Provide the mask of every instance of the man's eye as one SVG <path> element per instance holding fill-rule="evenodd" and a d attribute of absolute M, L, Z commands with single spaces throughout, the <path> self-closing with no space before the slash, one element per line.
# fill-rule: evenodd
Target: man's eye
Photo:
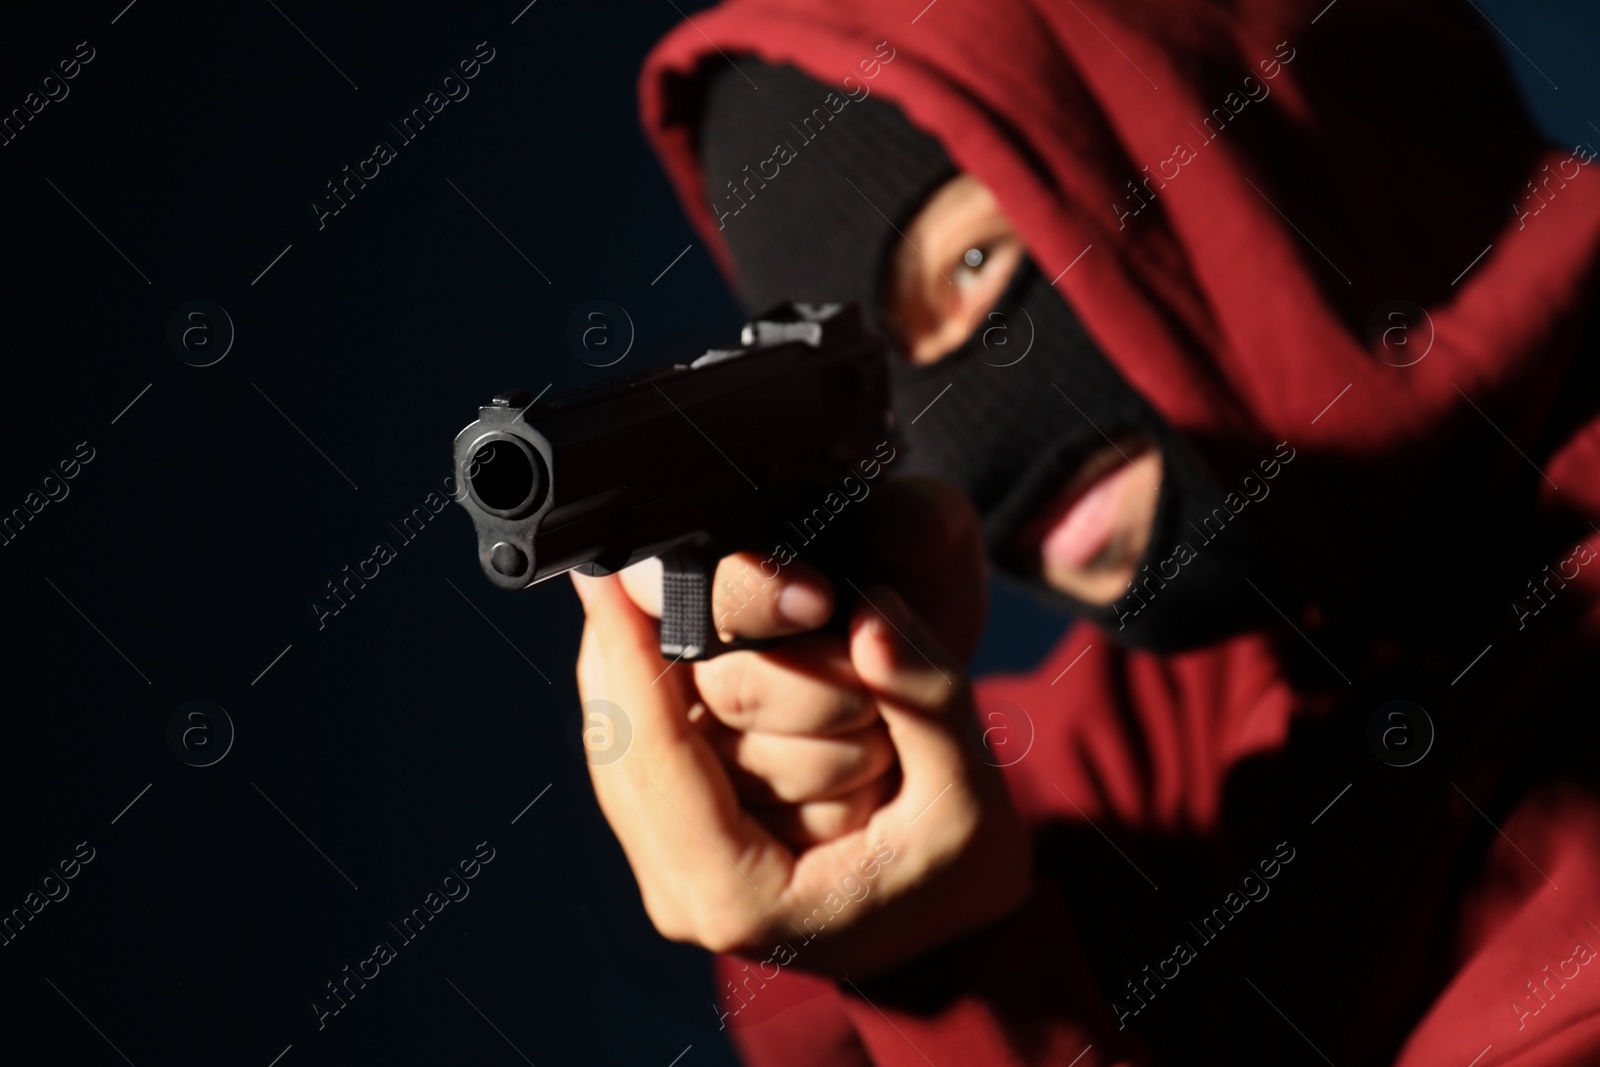
<path fill-rule="evenodd" d="M 985 266 L 989 260 L 989 250 L 981 247 L 974 247 L 967 250 L 955 268 L 952 277 L 959 291 L 964 294 L 973 288 L 981 279 Z"/>
<path fill-rule="evenodd" d="M 992 203 L 966 206 L 945 204 L 939 216 L 936 202 L 910 225 L 905 241 L 897 248 L 885 284 L 883 315 L 886 326 L 912 364 L 929 364 L 953 352 L 983 324 L 985 312 L 1003 296 L 1025 253 L 1021 240 Z M 933 217 L 938 225 L 925 221 Z"/>

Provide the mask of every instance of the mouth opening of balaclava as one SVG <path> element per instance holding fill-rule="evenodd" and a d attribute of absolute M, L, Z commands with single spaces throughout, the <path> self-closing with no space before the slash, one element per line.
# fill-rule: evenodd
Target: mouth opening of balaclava
<path fill-rule="evenodd" d="M 900 471 L 943 478 L 963 488 L 979 510 L 991 558 L 1001 572 L 1051 603 L 1094 621 L 1124 644 L 1158 651 L 1195 647 L 1246 626 L 1257 617 L 1250 602 L 1238 596 L 1239 576 L 1261 560 L 1244 528 L 1210 540 L 1201 531 L 1227 495 L 1208 476 L 1195 452 L 1121 376 L 1030 257 L 1024 256 L 1001 301 L 1007 341 L 998 350 L 980 329 L 940 361 L 919 367 L 900 357 L 892 363 L 895 411 L 907 452 Z M 894 104 L 865 94 L 845 95 L 794 69 L 744 56 L 708 73 L 697 142 L 706 195 L 737 270 L 740 295 L 748 311 L 758 313 L 783 302 L 858 302 L 870 323 L 882 328 L 881 297 L 886 267 L 906 225 L 935 190 L 959 173 L 938 142 L 914 126 Z M 1088 604 L 1045 584 L 1036 558 L 1021 558 L 1013 548 L 1020 528 L 1079 472 L 1086 459 L 1113 444 L 1129 450 L 1142 444 L 1161 450 L 1163 475 L 1152 534 L 1132 589 L 1112 605 Z M 1156 573 L 1170 560 L 1183 559 L 1173 578 Z"/>

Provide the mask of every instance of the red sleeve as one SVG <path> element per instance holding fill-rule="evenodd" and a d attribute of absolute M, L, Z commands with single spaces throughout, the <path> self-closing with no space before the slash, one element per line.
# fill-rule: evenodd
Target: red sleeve
<path fill-rule="evenodd" d="M 1285 681 L 1268 638 L 1260 634 L 1245 634 L 1199 651 L 1163 656 L 1127 651 L 1095 628 L 1075 626 L 1036 672 L 981 679 L 976 686 L 976 711 L 982 726 L 1003 728 L 1006 744 L 992 747 L 1022 814 L 1033 824 L 1048 820 L 1111 822 L 1130 828 L 1203 833 L 1216 829 L 1226 778 L 1240 759 L 1285 744 L 1292 715 L 1313 712 Z"/>
<path fill-rule="evenodd" d="M 1459 963 L 1451 979 L 1407 1040 L 1395 1067 L 1567 1067 L 1600 1063 L 1600 850 L 1600 804 L 1593 792 L 1568 783 L 1537 791 L 1524 798 L 1498 828 L 1485 870 L 1469 895 L 1457 939 Z"/>
<path fill-rule="evenodd" d="M 1025 756 L 1005 768 L 1013 794 L 1031 823 L 1097 824 L 1082 835 L 1108 852 L 1099 871 L 1091 854 L 1055 871 L 1060 883 L 1041 876 L 1025 906 L 1004 920 L 866 983 L 784 974 L 803 995 L 793 1008 L 770 996 L 764 1019 L 745 1005 L 733 1040 L 751 1067 L 1016 1065 L 1168 1067 L 1138 1043 L 1139 1026 L 1120 1027 L 1087 961 L 1098 958 L 1088 935 L 1118 937 L 1122 925 L 1098 909 L 1094 927 L 1064 905 L 1069 878 L 1093 871 L 1102 883 L 1129 858 L 1109 851 L 1134 828 L 1185 832 L 1203 841 L 1219 833 L 1220 793 L 1239 760 L 1285 742 L 1291 715 L 1316 715 L 1317 708 L 1291 696 L 1250 637 L 1227 643 L 1204 656 L 1152 659 L 1096 647 L 1102 636 L 1083 630 L 1072 635 L 1033 678 L 995 679 L 980 686 L 979 715 L 998 710 L 1012 718 L 1003 725 Z M 1532 787 L 1482 831 L 1488 851 L 1454 858 L 1466 881 L 1460 907 L 1436 916 L 1447 927 L 1411 930 L 1447 978 L 1425 994 L 1392 1067 L 1569 1067 L 1600 1063 L 1600 819 L 1600 772 L 1590 771 Z M 1216 971 L 1193 1003 L 1236 1062 L 1249 1062 L 1254 1025 L 1241 1010 L 1239 973 Z M 1347 989 L 1324 997 L 1327 1019 L 1295 1018 L 1312 1031 L 1363 1026 L 1362 1019 L 1345 1019 Z M 1358 979 L 1408 1000 L 1417 995 L 1402 976 L 1374 972 Z M 1152 902 L 1138 896 L 1146 855 L 1135 852 L 1142 870 L 1122 872 L 1134 913 L 1143 915 Z M 1168 887 L 1160 855 L 1151 855 L 1147 873 Z M 1307 926 L 1307 952 L 1330 951 Z M 1489 818 L 1460 799 L 1461 814 L 1472 821 Z"/>
<path fill-rule="evenodd" d="M 872 1067 L 865 1050 L 843 1007 L 840 993 L 832 980 L 787 968 L 770 977 L 750 974 L 750 961 L 733 956 L 720 956 L 714 961 L 719 1003 L 714 1009 L 741 1061 L 753 1067 Z"/>
<path fill-rule="evenodd" d="M 1200 826 L 1214 816 L 1225 775 L 1235 760 L 1286 737 L 1289 700 L 1258 639 L 1242 639 L 1195 657 L 1130 657 L 1090 628 L 1079 626 L 1033 675 L 985 679 L 976 687 L 979 718 L 1000 763 L 1023 816 L 1032 823 L 1059 820 Z M 937 1064 L 1100 1066 L 1144 1062 L 1129 1045 L 1132 1029 L 1119 1029 L 1093 979 L 1056 884 L 1041 876 L 1025 906 L 1004 921 L 910 962 L 894 973 L 857 984 L 786 974 L 753 997 L 737 994 L 744 961 L 723 961 L 719 981 L 735 1045 L 750 1067 L 780 1067 L 867 1062 L 880 1066 Z M 835 1052 L 810 1051 L 795 1038 L 804 1032 L 822 1037 Z M 834 1042 L 842 1024 L 858 1040 L 845 1059 Z"/>
<path fill-rule="evenodd" d="M 785 973 L 759 990 L 767 1011 L 757 1015 L 758 997 L 736 1005 L 727 984 L 743 973 L 743 961 L 726 957 L 718 962 L 725 1009 L 741 1007 L 742 1020 L 730 1018 L 731 1037 L 743 1060 L 752 1067 L 801 1067 L 870 1064 L 879 1067 L 924 1067 L 928 1062 L 970 1065 L 1070 1065 L 1074 1067 L 1109 1067 L 1133 1062 L 1126 1056 L 1127 1033 L 1116 1032 L 1081 960 L 1056 888 L 1041 878 L 1025 905 L 1002 922 L 923 956 L 892 973 L 859 984 L 847 977 L 836 984 L 810 975 Z"/>
<path fill-rule="evenodd" d="M 1042 878 L 1024 907 L 997 925 L 922 957 L 887 976 L 866 983 L 841 982 L 844 1009 L 877 1067 L 924 1067 L 928 1062 L 982 1065 L 1066 1065 L 1098 1067 L 1130 1063 L 1127 1032 L 1117 1033 L 1085 967 L 1057 890 Z"/>

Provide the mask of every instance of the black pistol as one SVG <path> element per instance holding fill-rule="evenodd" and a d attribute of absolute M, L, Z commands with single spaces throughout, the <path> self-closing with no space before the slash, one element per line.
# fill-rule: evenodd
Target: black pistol
<path fill-rule="evenodd" d="M 660 645 L 664 659 L 701 660 L 750 643 L 721 641 L 714 617 L 714 572 L 722 555 L 777 544 L 790 550 L 774 554 L 780 567 L 796 555 L 832 574 L 848 571 L 855 497 L 848 484 L 872 478 L 894 453 L 886 348 L 853 306 L 791 304 L 779 308 L 744 326 L 738 348 L 710 350 L 692 362 L 648 371 L 546 400 L 519 389 L 497 395 L 454 440 L 454 462 L 465 475 L 458 500 L 472 516 L 482 569 L 497 586 L 517 590 L 573 569 L 594 576 L 608 575 L 643 559 L 661 557 L 664 575 Z"/>

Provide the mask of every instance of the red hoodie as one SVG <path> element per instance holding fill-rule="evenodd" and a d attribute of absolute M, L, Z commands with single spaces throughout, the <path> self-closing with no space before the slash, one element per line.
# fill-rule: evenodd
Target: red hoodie
<path fill-rule="evenodd" d="M 862 92 L 883 93 L 993 190 L 1033 254 L 1125 377 L 1205 454 L 1296 598 L 1263 605 L 1274 625 L 1178 656 L 1121 651 L 1112 634 L 1077 625 L 1035 674 L 980 682 L 980 716 L 1009 724 L 1012 794 L 1037 833 L 1036 891 L 1020 913 L 869 983 L 834 982 L 745 960 L 719 960 L 726 1025 L 751 1064 L 1232 1064 L 1266 1062 L 1482 1067 L 1600 1063 L 1600 742 L 1592 709 L 1600 677 L 1600 374 L 1587 333 L 1600 244 L 1600 185 L 1590 148 L 1550 148 L 1533 130 L 1489 36 L 1469 4 L 1164 0 L 732 0 L 677 28 L 650 56 L 640 82 L 644 121 L 693 220 L 730 273 L 693 153 L 694 72 L 742 52 L 796 65 L 839 92 L 823 105 L 841 122 Z"/>

